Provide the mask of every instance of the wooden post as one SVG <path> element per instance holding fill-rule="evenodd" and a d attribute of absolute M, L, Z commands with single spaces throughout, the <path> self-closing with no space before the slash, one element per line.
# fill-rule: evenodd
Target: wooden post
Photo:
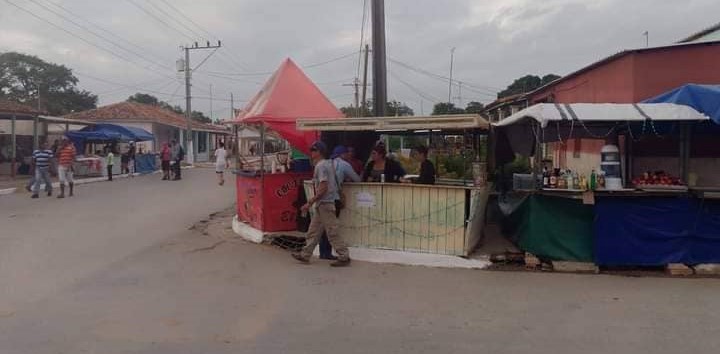
<path fill-rule="evenodd" d="M 691 141 L 690 126 L 686 123 L 681 123 L 680 140 L 680 178 L 686 183 L 688 183 L 689 177 L 689 165 L 690 153 Z"/>
<path fill-rule="evenodd" d="M 35 114 L 33 121 L 33 150 L 35 150 L 39 149 L 39 131 L 38 133 L 39 127 L 39 115 Z"/>
<path fill-rule="evenodd" d="M 11 178 L 15 179 L 16 175 L 16 163 L 17 158 L 16 153 L 17 153 L 16 148 L 16 117 L 14 113 L 11 117 Z"/>

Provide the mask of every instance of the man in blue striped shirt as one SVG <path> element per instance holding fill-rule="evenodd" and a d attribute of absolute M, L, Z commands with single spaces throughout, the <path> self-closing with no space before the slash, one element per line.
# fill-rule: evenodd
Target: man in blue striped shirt
<path fill-rule="evenodd" d="M 35 166 L 35 175 L 34 179 L 35 181 L 32 192 L 33 192 L 32 198 L 38 198 L 39 189 L 42 181 L 46 184 L 47 196 L 52 196 L 52 182 L 50 176 L 50 164 L 53 157 L 53 152 L 47 148 L 47 143 L 43 142 L 40 147 L 40 149 L 33 152 L 33 158 Z"/>

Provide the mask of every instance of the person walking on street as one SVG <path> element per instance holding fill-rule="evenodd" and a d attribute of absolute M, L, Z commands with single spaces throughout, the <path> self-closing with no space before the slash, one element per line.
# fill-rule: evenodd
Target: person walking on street
<path fill-rule="evenodd" d="M 220 142 L 217 150 L 213 153 L 216 159 L 215 166 L 216 170 L 216 174 L 218 178 L 218 183 L 220 186 L 224 185 L 224 172 L 229 166 L 227 158 L 227 152 L 225 148 L 224 142 Z"/>
<path fill-rule="evenodd" d="M 57 198 L 65 198 L 65 194 L 66 184 L 69 189 L 69 195 L 71 198 L 74 194 L 73 164 L 76 157 L 76 149 L 69 139 L 63 138 L 61 147 L 59 150 L 59 163 L 58 172 L 61 191 Z"/>
<path fill-rule="evenodd" d="M 34 151 L 32 156 L 33 158 L 33 163 L 35 167 L 34 178 L 34 184 L 32 190 L 32 198 L 39 198 L 40 183 L 45 182 L 45 190 L 48 196 L 52 196 L 52 182 L 50 176 L 50 166 L 53 155 L 52 151 L 48 149 L 46 141 L 40 145 L 40 149 Z"/>
<path fill-rule="evenodd" d="M 335 201 L 339 199 L 339 186 L 336 175 L 333 170 L 332 162 L 325 158 L 327 151 L 326 145 L 322 141 L 317 141 L 311 147 L 310 151 L 312 161 L 315 166 L 313 181 L 315 194 L 301 209 L 303 213 L 307 213 L 314 206 L 315 213 L 311 220 L 306 240 L 306 244 L 299 253 L 293 253 L 292 257 L 303 263 L 309 263 L 310 258 L 322 235 L 324 230 L 327 234 L 329 241 L 338 255 L 338 259 L 330 265 L 336 267 L 348 266 L 351 262 L 348 249 L 339 232 L 339 221 L 336 215 Z"/>
<path fill-rule="evenodd" d="M 111 147 L 107 151 L 106 161 L 107 169 L 108 181 L 112 181 L 113 174 L 112 172 L 114 164 L 114 154 Z"/>
<path fill-rule="evenodd" d="M 354 170 L 348 160 L 350 157 L 350 152 L 348 148 L 342 145 L 339 145 L 334 148 L 331 157 L 332 165 L 336 176 L 336 180 L 338 184 L 338 194 L 340 198 L 335 201 L 336 211 L 336 215 L 339 219 L 342 210 L 344 207 L 344 201 L 342 197 L 342 186 L 344 182 L 360 182 L 361 178 Z M 333 260 L 338 258 L 332 254 L 332 247 L 327 237 L 327 233 L 323 233 L 322 237 L 319 243 L 320 259 Z"/>
<path fill-rule="evenodd" d="M 160 154 L 161 160 L 161 164 L 163 173 L 163 177 L 162 180 L 169 180 L 170 178 L 170 167 L 171 153 L 170 148 L 167 143 L 163 143 L 162 149 Z"/>

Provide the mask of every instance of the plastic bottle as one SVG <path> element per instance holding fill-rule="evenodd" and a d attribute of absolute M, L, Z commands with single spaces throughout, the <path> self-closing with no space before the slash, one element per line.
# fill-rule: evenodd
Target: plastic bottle
<path fill-rule="evenodd" d="M 594 169 L 593 169 L 590 176 L 590 190 L 596 190 L 597 186 L 597 175 Z"/>

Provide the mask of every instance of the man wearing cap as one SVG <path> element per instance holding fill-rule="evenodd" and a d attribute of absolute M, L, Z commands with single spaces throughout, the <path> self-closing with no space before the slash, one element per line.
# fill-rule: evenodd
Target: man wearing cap
<path fill-rule="evenodd" d="M 339 183 L 331 161 L 326 159 L 327 148 L 324 143 L 318 141 L 312 144 L 310 151 L 312 161 L 315 166 L 313 180 L 315 195 L 301 208 L 305 214 L 312 206 L 316 209 L 310 224 L 305 247 L 298 253 L 292 253 L 293 258 L 303 263 L 309 263 L 310 258 L 322 235 L 324 230 L 327 234 L 328 240 L 337 253 L 339 258 L 330 265 L 336 267 L 348 266 L 350 261 L 348 248 L 339 233 L 339 223 L 336 213 L 335 201 L 339 199 Z"/>
<path fill-rule="evenodd" d="M 354 170 L 348 161 L 350 155 L 348 148 L 342 145 L 339 145 L 334 148 L 331 158 L 332 163 L 338 184 L 338 195 L 342 195 L 342 186 L 343 182 L 360 182 L 361 178 Z M 324 232 L 319 243 L 320 259 L 333 260 L 337 259 L 332 253 L 332 248 L 325 233 Z M 342 205 L 340 198 L 336 202 L 336 215 L 339 219 Z"/>

